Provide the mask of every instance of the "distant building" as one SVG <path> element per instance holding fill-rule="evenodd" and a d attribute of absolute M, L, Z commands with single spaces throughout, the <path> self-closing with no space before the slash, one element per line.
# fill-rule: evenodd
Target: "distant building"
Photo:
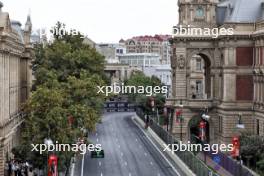
<path fill-rule="evenodd" d="M 37 29 L 39 30 L 32 31 L 31 35 L 30 40 L 32 44 L 46 44 L 48 41 L 47 36 L 45 32 L 46 32 L 45 29 Z"/>
<path fill-rule="evenodd" d="M 122 82 L 130 77 L 132 69 L 131 68 L 128 64 L 126 64 L 120 63 L 119 56 L 124 54 L 126 53 L 126 49 L 124 45 L 122 44 L 112 44 L 106 43 L 104 44 L 98 44 L 96 45 L 96 49 L 99 53 L 105 57 L 105 68 L 104 70 L 111 82 L 111 84 L 118 83 Z"/>
<path fill-rule="evenodd" d="M 96 47 L 97 51 L 104 56 L 105 56 L 105 59 L 106 63 L 120 63 L 118 59 L 118 56 L 122 54 L 125 54 L 126 53 L 126 49 L 125 46 L 124 46 L 120 44 L 111 44 L 105 43 L 107 44 L 97 44 Z"/>
<path fill-rule="evenodd" d="M 83 43 L 88 45 L 92 48 L 96 48 L 96 43 L 94 41 L 87 37 L 85 37 L 83 41 Z"/>
<path fill-rule="evenodd" d="M 120 63 L 124 64 L 128 64 L 133 70 L 139 70 L 143 72 L 146 76 L 155 76 L 160 79 L 163 84 L 167 85 L 170 90 L 171 86 L 171 66 L 168 64 L 161 64 L 161 58 L 159 54 L 151 53 L 126 53 L 128 54 L 119 55 L 119 57 Z"/>
<path fill-rule="evenodd" d="M 23 121 L 23 115 L 21 112 L 21 105 L 26 101 L 29 96 L 31 87 L 32 74 L 31 69 L 31 64 L 33 48 L 30 42 L 32 27 L 30 16 L 28 16 L 24 29 L 21 29 L 21 23 L 17 21 L 11 21 L 9 18 L 9 14 L 0 10 L 0 35 L 1 39 L 0 52 L 0 118 L 0 176 L 4 175 L 5 162 L 13 158 L 11 152 L 12 148 L 18 145 L 20 136 L 20 126 Z M 4 6 L 0 1 L 0 9 Z"/>
<path fill-rule="evenodd" d="M 121 43 L 125 43 L 126 49 L 127 49 L 127 53 L 155 53 L 160 55 L 161 57 L 161 63 L 166 64 L 170 64 L 171 50 L 169 39 L 172 37 L 169 35 L 156 35 L 154 36 L 140 36 L 134 37 L 125 41 L 122 38 L 120 41 Z"/>
<path fill-rule="evenodd" d="M 159 54 L 147 53 L 128 53 L 126 54 L 120 55 L 118 56 L 121 63 L 125 64 L 129 64 L 131 67 L 135 67 L 143 70 L 147 67 L 151 67 L 155 66 L 160 65 L 160 62 L 161 58 Z"/>

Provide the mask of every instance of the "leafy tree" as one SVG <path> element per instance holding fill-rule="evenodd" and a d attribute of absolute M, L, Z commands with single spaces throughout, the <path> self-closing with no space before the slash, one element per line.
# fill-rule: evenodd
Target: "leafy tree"
<path fill-rule="evenodd" d="M 157 94 L 154 94 L 153 91 L 151 96 L 148 94 L 147 93 L 143 94 L 138 93 L 134 94 L 128 94 L 129 100 L 136 103 L 137 104 L 142 107 L 145 113 L 149 113 L 152 111 L 149 105 L 149 98 L 152 97 L 155 99 L 155 106 L 161 109 L 164 106 L 165 102 L 165 95 L 161 93 Z M 162 87 L 160 86 L 164 86 L 158 78 L 154 76 L 150 77 L 146 76 L 143 72 L 137 71 L 135 71 L 132 75 L 130 79 L 128 79 L 125 83 L 126 86 L 135 86 L 137 87 L 142 86 L 146 89 L 149 86 L 153 87 L 157 86 Z"/>
<path fill-rule="evenodd" d="M 248 166 L 252 166 L 258 168 L 256 169 L 264 173 L 264 154 L 263 156 L 264 150 L 264 137 L 258 136 L 256 135 L 242 134 L 241 139 L 241 153 L 242 157 L 247 158 L 247 163 Z M 250 160 L 254 163 L 250 165 Z"/>
<path fill-rule="evenodd" d="M 30 161 L 36 167 L 44 169 L 47 161 L 47 153 L 42 155 L 37 152 L 32 152 L 31 144 L 43 144 L 45 138 L 51 138 L 54 143 L 65 144 L 75 144 L 78 137 L 82 136 L 82 129 L 94 130 L 96 124 L 99 120 L 101 115 L 101 110 L 103 103 L 105 97 L 101 94 L 97 94 L 97 86 L 101 86 L 105 85 L 104 76 L 104 57 L 97 53 L 95 49 L 83 43 L 83 38 L 80 34 L 76 35 L 68 34 L 66 31 L 66 35 L 53 35 L 54 41 L 46 45 L 35 45 L 35 59 L 32 67 L 35 78 L 32 94 L 25 105 L 24 110 L 27 115 L 23 124 L 21 145 L 13 149 L 13 152 L 18 159 Z M 56 152 L 59 158 L 59 170 L 65 170 L 73 153 L 69 152 Z M 58 22 L 54 28 L 58 28 L 65 25 Z"/>

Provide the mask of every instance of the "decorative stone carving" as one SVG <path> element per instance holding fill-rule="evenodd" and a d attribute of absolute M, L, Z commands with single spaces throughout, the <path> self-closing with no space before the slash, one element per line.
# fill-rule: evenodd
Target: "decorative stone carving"
<path fill-rule="evenodd" d="M 183 55 L 180 55 L 178 59 L 177 57 L 177 64 L 179 68 L 180 69 L 184 69 L 185 67 L 185 59 Z"/>

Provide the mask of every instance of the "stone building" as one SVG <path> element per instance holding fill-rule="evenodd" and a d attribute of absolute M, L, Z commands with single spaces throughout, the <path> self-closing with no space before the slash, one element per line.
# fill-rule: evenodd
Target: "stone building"
<path fill-rule="evenodd" d="M 183 131 L 180 130 L 180 125 L 173 123 L 172 131 L 177 137 L 183 132 L 184 140 L 186 141 L 198 136 L 199 131 L 198 127 L 201 120 L 201 114 L 208 113 L 210 119 L 204 119 L 206 122 L 207 141 L 211 143 L 230 143 L 233 136 L 238 135 L 243 131 L 260 135 L 264 135 L 264 108 L 263 104 L 264 98 L 264 85 L 263 81 L 264 61 L 263 51 L 264 41 L 264 3 L 259 0 L 240 0 L 178 0 L 179 12 L 179 24 L 173 28 L 179 31 L 184 31 L 181 34 L 177 33 L 172 40 L 172 55 L 171 59 L 172 71 L 172 98 L 168 99 L 167 105 L 178 109 L 183 107 Z M 193 74 L 191 68 L 192 58 L 197 56 L 203 59 L 203 76 L 201 77 L 203 86 L 203 93 L 207 95 L 197 98 L 193 98 L 192 86 Z M 223 29 L 232 29 L 232 34 L 226 33 L 215 37 L 214 33 Z M 186 33 L 183 28 L 187 30 L 195 29 L 195 34 Z M 201 33 L 196 33 L 199 28 Z"/>
<path fill-rule="evenodd" d="M 96 44 L 96 47 L 95 47 L 98 52 L 105 57 L 105 66 L 104 71 L 106 75 L 109 79 L 112 85 L 114 84 L 118 84 L 122 82 L 123 82 L 130 77 L 132 71 L 131 66 L 130 68 L 128 64 L 124 64 L 120 62 L 119 57 L 121 55 L 126 53 L 126 49 L 124 45 L 121 43 L 117 44 L 113 43 L 103 43 L 99 44 Z"/>
<path fill-rule="evenodd" d="M 126 49 L 127 49 L 127 53 L 154 53 L 159 54 L 161 58 L 161 62 L 164 64 L 170 64 L 171 51 L 171 47 L 169 41 L 169 39 L 172 37 L 169 35 L 157 35 L 153 36 L 140 36 L 134 37 L 125 41 L 123 39 L 119 42 L 125 43 Z"/>
<path fill-rule="evenodd" d="M 19 129 L 21 124 L 23 120 L 23 114 L 21 114 L 21 105 L 25 102 L 28 97 L 30 93 L 31 81 L 31 67 L 30 69 L 32 54 L 32 47 L 30 44 L 30 38 L 32 27 L 30 16 L 28 16 L 25 27 L 22 31 L 21 24 L 17 21 L 11 21 L 8 13 L 2 11 L 3 4 L 0 1 L 0 98 L 0 166 L 0 175 L 4 175 L 4 166 L 6 161 L 13 157 L 11 153 L 11 149 L 18 144 L 19 140 Z"/>
<path fill-rule="evenodd" d="M 127 54 L 122 54 L 118 56 L 120 61 L 120 63 L 129 65 L 131 69 L 136 70 L 142 71 L 145 75 L 151 77 L 151 76 L 155 76 L 160 79 L 161 83 L 162 83 L 167 86 L 169 93 L 171 90 L 171 69 L 170 64 L 164 64 L 161 62 L 161 58 L 159 54 L 153 53 L 125 53 Z"/>

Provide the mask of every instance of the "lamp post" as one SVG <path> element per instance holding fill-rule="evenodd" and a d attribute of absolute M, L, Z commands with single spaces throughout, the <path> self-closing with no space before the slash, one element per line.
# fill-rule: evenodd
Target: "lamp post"
<path fill-rule="evenodd" d="M 166 105 L 165 105 L 163 109 L 164 122 L 166 119 L 166 123 L 167 131 L 168 133 L 168 127 L 169 127 L 168 123 L 169 123 L 168 113 L 168 109 Z"/>
<path fill-rule="evenodd" d="M 155 99 L 153 97 L 149 97 L 147 105 L 147 107 L 150 107 L 151 108 L 151 112 L 152 116 L 153 116 L 154 116 L 154 112 L 155 108 L 154 110 L 155 103 Z M 149 125 L 150 120 L 149 116 L 150 116 L 147 112 L 146 124 L 145 128 L 147 129 Z M 154 117 L 151 118 L 153 119 Z"/>
<path fill-rule="evenodd" d="M 155 101 L 156 94 L 153 94 L 152 98 L 151 96 L 150 99 L 150 104 L 151 106 L 153 119 L 157 122 L 158 125 L 159 123 L 158 109 Z M 156 110 L 156 112 L 154 111 Z M 156 109 L 155 108 L 156 106 Z"/>
<path fill-rule="evenodd" d="M 237 136 L 233 137 L 232 141 L 233 145 L 233 150 L 231 154 L 234 157 L 238 158 L 240 166 L 239 172 L 241 173 L 239 173 L 241 176 L 242 170 L 242 158 L 240 150 L 240 134 Z M 236 126 L 238 130 L 244 129 L 245 127 L 245 126 L 242 121 L 242 113 L 239 113 L 238 115 L 238 119 L 237 124 Z"/>
<path fill-rule="evenodd" d="M 179 120 L 180 124 L 180 138 L 181 142 L 183 139 L 182 134 L 183 136 L 182 131 L 184 119 L 182 113 L 183 115 L 183 107 L 184 107 L 182 103 L 182 100 L 180 100 L 180 104 L 179 105 L 180 109 L 176 111 L 176 121 L 178 122 Z"/>
<path fill-rule="evenodd" d="M 209 121 L 210 117 L 208 114 L 208 110 L 209 112 L 208 107 L 205 107 L 202 115 L 202 119 L 203 119 L 207 121 Z"/>
<path fill-rule="evenodd" d="M 206 134 L 206 130 L 207 126 L 206 121 L 209 121 L 210 117 L 208 114 L 208 107 L 205 107 L 203 113 L 201 117 L 202 117 L 202 120 L 199 125 L 200 131 L 200 136 L 199 136 L 201 141 L 203 145 L 207 142 Z M 206 164 L 206 153 L 204 150 L 204 161 Z"/>
<path fill-rule="evenodd" d="M 206 122 L 202 120 L 199 124 L 200 133 L 199 136 L 202 143 L 202 145 L 204 145 L 206 141 L 206 130 L 205 132 L 206 126 Z M 206 154 L 204 150 L 204 161 L 206 164 Z"/>

